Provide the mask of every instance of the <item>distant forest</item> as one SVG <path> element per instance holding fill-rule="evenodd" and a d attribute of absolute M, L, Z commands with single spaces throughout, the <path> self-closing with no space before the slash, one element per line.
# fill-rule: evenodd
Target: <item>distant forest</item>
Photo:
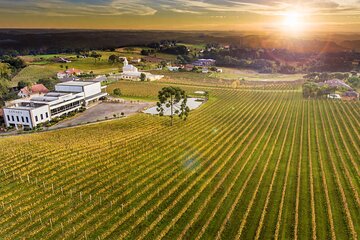
<path fill-rule="evenodd" d="M 211 41 L 215 40 L 210 36 L 203 33 L 181 32 L 169 32 L 147 31 L 88 31 L 55 30 L 0 30 L 0 55 L 27 55 L 50 54 L 74 52 L 86 49 L 94 50 L 105 49 L 109 49 L 127 46 L 141 46 L 164 39 L 176 39 L 177 41 L 190 42 L 204 42 L 206 39 Z"/>
<path fill-rule="evenodd" d="M 0 29 L 0 55 L 26 55 L 51 54 L 73 52 L 86 49 L 109 49 L 127 46 L 142 46 L 165 39 L 171 39 L 179 42 L 192 43 L 210 43 L 215 42 L 221 44 L 233 45 L 242 48 L 285 49 L 294 52 L 329 52 L 360 51 L 360 36 L 335 35 L 331 36 L 324 35 L 314 37 L 314 39 L 293 39 L 285 36 L 269 35 L 264 35 L 236 32 L 222 32 L 160 31 L 152 31 L 88 30 L 50 30 Z"/>

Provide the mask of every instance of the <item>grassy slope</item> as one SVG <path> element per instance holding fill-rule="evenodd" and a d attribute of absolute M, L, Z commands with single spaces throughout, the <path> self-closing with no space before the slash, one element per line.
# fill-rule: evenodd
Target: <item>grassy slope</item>
<path fill-rule="evenodd" d="M 118 73 L 122 66 L 120 63 L 112 64 L 108 62 L 109 56 L 113 54 L 129 58 L 129 60 L 132 58 L 141 58 L 140 49 L 136 48 L 132 51 L 128 51 L 124 49 L 118 49 L 114 52 L 106 51 L 97 51 L 102 55 L 101 59 L 96 61 L 92 58 L 77 58 L 76 55 L 70 54 L 53 54 L 33 56 L 21 56 L 26 62 L 29 66 L 24 69 L 15 76 L 12 80 L 14 86 L 20 81 L 22 80 L 30 82 L 36 82 L 38 79 L 50 77 L 54 77 L 57 72 L 65 69 L 65 65 L 69 68 L 75 68 L 88 72 L 92 71 L 96 74 L 101 74 Z M 60 57 L 60 56 L 71 60 L 71 63 L 55 63 L 51 61 L 54 57 Z M 170 61 L 176 59 L 176 56 L 167 54 L 158 54 L 157 57 L 160 57 Z M 140 67 L 138 68 L 148 70 L 156 68 L 156 65 L 150 63 L 146 63 L 144 67 Z"/>
<path fill-rule="evenodd" d="M 164 237 L 168 239 L 200 237 L 205 240 L 219 235 L 224 239 L 232 239 L 236 236 L 252 240 L 256 236 L 262 239 L 274 238 L 275 234 L 283 239 L 297 238 L 304 239 L 315 235 L 320 239 L 330 238 L 332 233 L 339 239 L 348 239 L 360 233 L 359 208 L 358 196 L 360 189 L 358 162 L 360 155 L 360 124 L 359 120 L 360 104 L 352 102 L 345 103 L 322 100 L 303 100 L 300 93 L 295 91 L 250 91 L 209 88 L 211 100 L 199 109 L 191 113 L 188 122 L 177 121 L 169 132 L 168 119 L 140 114 L 123 120 L 38 134 L 4 138 L 0 139 L 0 199 L 4 204 L 1 209 L 0 236 L 15 239 L 20 237 L 51 239 L 69 238 L 112 239 L 121 236 L 128 239 L 143 238 L 148 239 Z M 153 99 L 162 83 L 142 83 L 120 82 L 120 86 L 126 95 Z M 188 87 L 190 92 L 198 87 Z"/>
<path fill-rule="evenodd" d="M 50 66 L 29 65 L 23 69 L 11 80 L 11 84 L 12 86 L 16 86 L 19 81 L 31 82 L 35 82 L 43 78 L 50 78 L 56 76 L 57 71 L 56 67 Z"/>

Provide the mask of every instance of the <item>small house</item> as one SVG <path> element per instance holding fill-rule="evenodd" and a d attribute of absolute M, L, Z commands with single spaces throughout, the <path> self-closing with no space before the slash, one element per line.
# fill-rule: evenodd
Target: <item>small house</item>
<path fill-rule="evenodd" d="M 184 67 L 185 70 L 188 71 L 192 71 L 194 69 L 194 65 L 190 64 L 186 64 Z"/>
<path fill-rule="evenodd" d="M 23 98 L 28 97 L 35 94 L 45 94 L 49 92 L 49 90 L 42 84 L 36 84 L 30 87 L 27 87 L 27 86 L 21 89 L 20 90 L 18 94 L 19 97 Z"/>
<path fill-rule="evenodd" d="M 202 68 L 202 73 L 206 73 L 204 74 L 209 73 L 209 69 L 207 68 Z"/>
<path fill-rule="evenodd" d="M 65 70 L 67 71 L 61 71 L 57 73 L 57 78 L 60 79 L 66 78 L 68 77 L 80 75 L 82 72 L 81 70 L 73 68 L 69 69 Z"/>
<path fill-rule="evenodd" d="M 214 66 L 216 62 L 216 60 L 212 59 L 200 59 L 196 60 L 194 63 L 193 61 L 193 65 L 201 67 L 208 66 Z"/>
<path fill-rule="evenodd" d="M 69 69 L 68 68 L 65 72 L 66 74 L 71 75 L 79 75 L 83 72 L 81 70 L 73 68 Z"/>
<path fill-rule="evenodd" d="M 131 62 L 137 64 L 135 63 L 140 63 L 141 61 L 141 59 L 139 58 L 133 58 L 135 59 L 131 59 Z"/>
<path fill-rule="evenodd" d="M 167 66 L 168 70 L 172 72 L 176 72 L 179 71 L 180 67 L 176 66 Z"/>

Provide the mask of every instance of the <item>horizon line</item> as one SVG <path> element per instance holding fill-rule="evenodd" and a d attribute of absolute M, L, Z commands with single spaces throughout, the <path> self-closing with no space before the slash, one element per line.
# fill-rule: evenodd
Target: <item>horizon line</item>
<path fill-rule="evenodd" d="M 152 29 L 148 29 L 126 28 L 106 28 L 102 29 L 98 28 L 62 28 L 50 27 L 52 28 L 42 27 L 0 27 L 0 31 L 3 30 L 56 30 L 79 31 L 138 31 L 143 31 L 152 32 L 150 31 L 163 32 L 167 31 L 170 32 L 222 32 L 245 33 L 261 33 L 265 34 L 274 33 L 279 33 L 282 31 L 272 29 L 260 30 L 229 30 L 231 29 L 225 30 L 214 30 L 192 29 L 155 29 L 157 28 Z M 360 36 L 360 31 L 345 31 L 341 32 L 337 31 L 330 31 L 324 30 L 322 31 L 310 31 L 307 33 L 318 34 L 359 34 Z"/>

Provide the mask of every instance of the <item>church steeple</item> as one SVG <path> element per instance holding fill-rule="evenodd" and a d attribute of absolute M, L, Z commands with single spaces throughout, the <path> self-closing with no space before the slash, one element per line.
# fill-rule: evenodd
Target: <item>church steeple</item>
<path fill-rule="evenodd" d="M 128 61 L 126 57 L 124 57 L 123 65 L 126 66 L 128 65 Z"/>

